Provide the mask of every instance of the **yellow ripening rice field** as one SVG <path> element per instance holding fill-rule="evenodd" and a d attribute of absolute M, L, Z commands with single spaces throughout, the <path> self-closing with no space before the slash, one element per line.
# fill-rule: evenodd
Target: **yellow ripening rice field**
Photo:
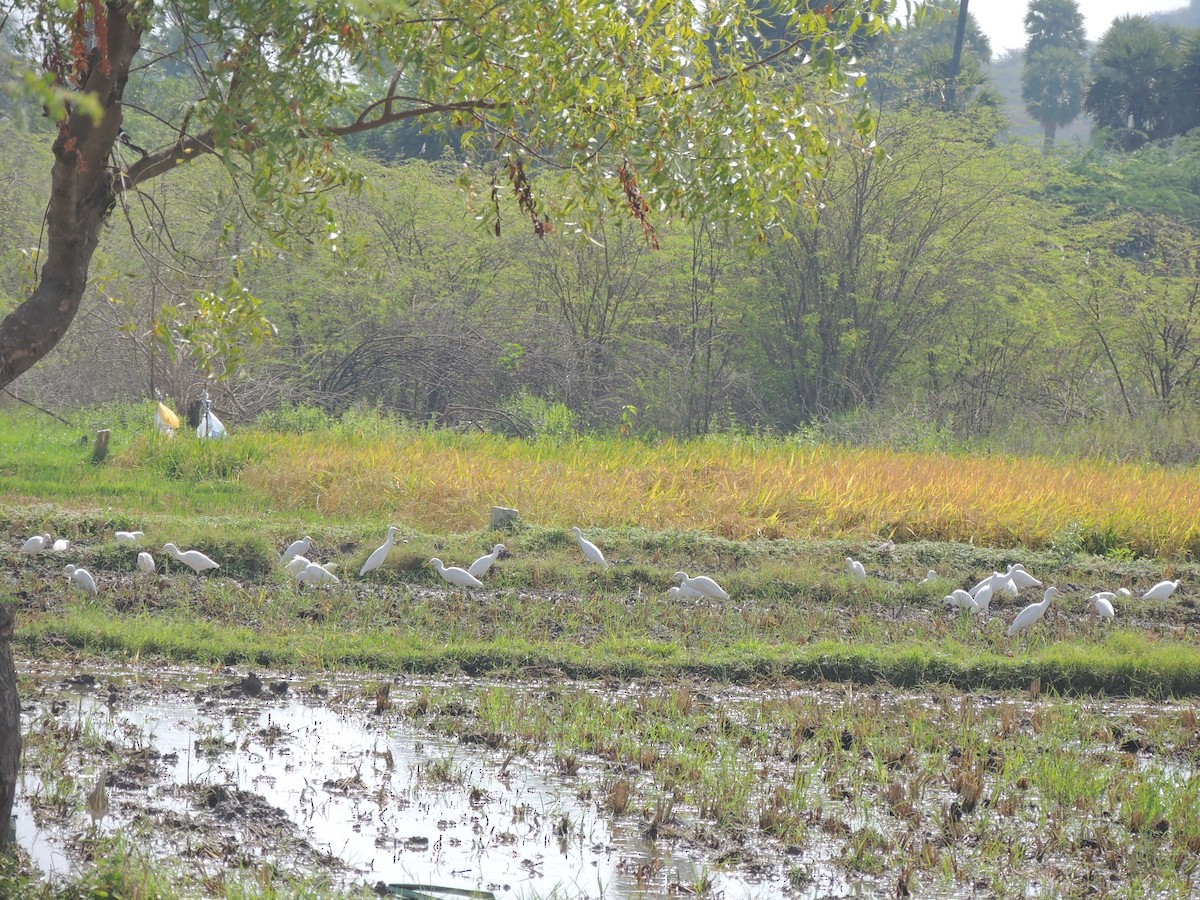
<path fill-rule="evenodd" d="M 548 525 L 640 526 L 652 529 L 702 529 L 732 538 L 894 535 L 903 539 L 968 540 L 995 545 L 1043 546 L 1067 526 L 1149 555 L 1200 551 L 1200 472 L 1104 462 L 957 456 L 791 445 L 786 442 L 721 437 L 682 442 L 647 443 L 616 439 L 580 439 L 552 444 L 449 432 L 416 432 L 393 441 L 345 441 L 325 435 L 273 436 L 266 461 L 248 466 L 240 476 L 246 486 L 268 495 L 279 508 L 309 508 L 337 518 L 381 517 L 442 530 L 475 530 L 489 505 L 515 506 L 527 521 Z"/>

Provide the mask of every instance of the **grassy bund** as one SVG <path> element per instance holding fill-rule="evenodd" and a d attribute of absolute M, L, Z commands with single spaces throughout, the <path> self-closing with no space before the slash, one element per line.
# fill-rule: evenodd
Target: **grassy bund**
<path fill-rule="evenodd" d="M 1194 471 L 1092 462 L 897 454 L 735 438 L 650 444 L 613 439 L 531 442 L 402 428 L 366 416 L 318 434 L 245 430 L 222 442 L 158 439 L 141 424 L 115 428 L 110 460 L 95 466 L 79 437 L 88 432 L 5 410 L 0 435 L 0 521 L 7 536 L 0 599 L 18 604 L 18 650 L 30 660 L 165 661 L 313 672 L 345 669 L 378 678 L 459 675 L 593 685 L 532 696 L 494 686 L 426 689 L 402 709 L 424 727 L 595 774 L 598 800 L 612 816 L 642 816 L 698 840 L 696 829 L 803 847 L 828 842 L 845 872 L 877 881 L 880 896 L 920 888 L 1015 897 L 1032 878 L 1046 895 L 1188 896 L 1200 857 L 1196 762 L 1200 741 L 1192 699 L 1200 694 L 1196 550 L 1200 484 Z M 1006 638 L 1007 622 L 1041 590 L 996 599 L 987 617 L 943 609 L 942 596 L 1017 561 L 1065 595 L 1030 633 Z M 90 876 L 126 897 L 152 883 L 163 896 L 189 895 L 121 843 Z M 305 533 L 314 539 L 313 559 L 339 564 L 340 586 L 299 591 L 277 560 L 284 546 Z M 1118 598 L 1116 621 L 1098 623 L 1084 602 L 1091 592 L 1128 587 L 1136 595 L 1163 578 L 1181 578 L 1181 589 L 1166 603 Z M 427 560 L 465 566 L 499 541 L 509 548 L 476 591 L 447 589 Z M 678 569 L 717 577 L 732 599 L 673 599 L 665 591 Z M 198 578 L 161 552 L 166 541 L 204 551 L 222 567 Z M 382 568 L 360 579 L 356 572 L 390 525 L 400 527 L 398 542 Z M 73 542 L 65 553 L 18 557 L 21 538 L 47 532 Z M 578 523 L 604 549 L 610 568 L 585 565 L 567 528 Z M 101 587 L 95 598 L 70 588 L 61 570 L 68 561 L 89 567 Z M 517 507 L 523 519 L 503 533 L 481 527 L 492 504 Z M 747 685 L 762 698 L 723 707 L 701 695 Z M 114 540 L 116 529 L 145 531 L 140 549 Z M 136 572 L 137 549 L 155 554 L 156 575 Z M 794 890 L 804 886 L 804 866 L 782 864 Z M 869 579 L 852 581 L 844 557 L 862 560 Z M 236 896 L 277 896 L 243 884 Z"/>

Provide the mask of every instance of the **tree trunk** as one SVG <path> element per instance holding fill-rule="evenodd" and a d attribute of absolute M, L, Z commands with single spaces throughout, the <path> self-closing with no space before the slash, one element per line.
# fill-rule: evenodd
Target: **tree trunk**
<path fill-rule="evenodd" d="M 965 38 L 969 0 L 960 0 L 956 34 L 950 67 L 946 96 L 947 109 L 953 111 L 956 107 L 957 100 L 956 93 L 956 84 L 961 62 L 961 56 Z"/>
<path fill-rule="evenodd" d="M 140 48 L 141 26 L 129 22 L 132 11 L 129 0 L 106 0 L 103 28 L 93 28 L 94 36 L 106 36 L 106 40 L 97 39 L 87 61 L 68 59 L 59 75 L 64 82 L 79 77 L 83 83 L 72 85 L 94 97 L 102 112 L 95 120 L 72 101 L 54 144 L 50 199 L 45 218 L 46 239 L 40 280 L 31 296 L 0 322 L 0 388 L 4 388 L 52 350 L 65 333 L 76 315 L 86 286 L 90 264 L 104 221 L 114 206 L 117 183 L 135 181 L 112 168 L 109 161 L 123 121 L 121 102 L 132 60 Z M 20 705 L 11 650 L 14 616 L 12 604 L 0 603 L 0 847 L 7 847 L 21 755 Z"/>
<path fill-rule="evenodd" d="M 1049 152 L 1053 147 L 1056 137 L 1056 130 L 1057 126 L 1055 120 L 1049 119 L 1043 122 L 1044 136 L 1044 144 L 1043 146 L 1044 152 Z"/>
<path fill-rule="evenodd" d="M 15 605 L 9 602 L 1 602 L 0 607 L 0 850 L 9 850 L 10 824 L 18 777 L 22 745 L 20 722 L 20 705 L 11 646 L 15 616 Z"/>
<path fill-rule="evenodd" d="M 59 135 L 54 144 L 50 202 L 45 217 L 46 241 L 40 280 L 31 296 L 0 322 L 0 389 L 7 386 L 53 349 L 75 319 L 86 286 L 90 264 L 103 224 L 116 200 L 116 185 L 122 177 L 110 164 L 111 152 L 123 122 L 121 101 L 132 60 L 140 46 L 141 29 L 129 21 L 131 10 L 128 0 L 108 0 L 106 7 L 107 43 L 97 42 L 89 57 L 81 92 L 95 96 L 103 113 L 96 122 L 76 104 L 69 105 L 67 118 L 59 125 Z"/>

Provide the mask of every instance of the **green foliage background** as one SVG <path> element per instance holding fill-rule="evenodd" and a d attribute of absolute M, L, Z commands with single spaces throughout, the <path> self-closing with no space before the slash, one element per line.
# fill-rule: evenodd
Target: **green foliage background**
<path fill-rule="evenodd" d="M 487 155 L 463 156 L 456 138 L 402 130 L 356 141 L 346 167 L 361 174 L 361 188 L 326 195 L 330 217 L 282 242 L 270 239 L 245 212 L 241 184 L 213 158 L 198 160 L 122 200 L 92 268 L 92 287 L 74 328 L 52 356 L 16 384 L 16 394 L 45 406 L 75 406 L 163 394 L 181 411 L 208 388 L 223 419 L 233 422 L 306 404 L 334 417 L 356 407 L 374 407 L 412 420 L 528 436 L 595 430 L 647 435 L 740 431 L 801 432 L 816 438 L 925 447 L 974 442 L 1005 449 L 1146 455 L 1168 463 L 1194 460 L 1200 356 L 1199 166 L 1193 133 L 1124 153 L 1100 143 L 1042 154 L 1032 141 L 1016 139 L 985 85 L 952 110 L 937 109 L 921 65 L 901 66 L 905 54 L 876 37 L 868 55 L 885 101 L 879 112 L 877 152 L 862 146 L 851 126 L 827 134 L 836 149 L 811 188 L 814 200 L 752 247 L 720 220 L 655 221 L 662 248 L 652 251 L 639 224 L 620 207 L 603 207 L 587 228 L 564 213 L 542 239 L 524 221 L 507 221 L 495 236 Z M 50 158 L 42 119 L 18 102 L 0 125 L 0 313 L 13 308 L 33 282 Z M 131 97 L 151 107 L 173 102 L 183 73 L 169 71 L 131 83 Z M 929 51 L 920 37 L 902 33 L 895 47 Z M 232 295 L 245 303 L 207 307 L 196 298 Z M 136 159 L 136 147 L 120 147 L 121 161 Z"/>

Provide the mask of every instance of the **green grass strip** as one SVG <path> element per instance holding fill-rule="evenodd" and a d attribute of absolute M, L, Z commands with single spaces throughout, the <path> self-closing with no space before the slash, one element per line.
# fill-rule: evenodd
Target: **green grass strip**
<path fill-rule="evenodd" d="M 675 643 L 621 635 L 604 637 L 590 647 L 567 641 L 508 638 L 431 643 L 428 633 L 393 630 L 335 630 L 326 626 L 267 623 L 249 627 L 137 614 L 116 619 L 102 609 L 82 607 L 22 622 L 18 617 L 17 644 L 28 652 L 44 655 L 47 647 L 65 646 L 87 655 L 291 669 L 348 669 L 385 674 L 496 674 L 529 669 L 553 670 L 572 678 L 676 678 L 688 676 L 742 684 L 782 678 L 892 684 L 905 687 L 947 685 L 962 689 L 1025 689 L 1038 679 L 1043 690 L 1059 693 L 1157 697 L 1200 695 L 1200 647 L 1132 632 L 1117 632 L 1092 645 L 1034 642 L 1011 657 L 950 642 L 853 643 L 831 638 L 797 647 L 747 639 L 720 648 L 690 649 Z"/>

